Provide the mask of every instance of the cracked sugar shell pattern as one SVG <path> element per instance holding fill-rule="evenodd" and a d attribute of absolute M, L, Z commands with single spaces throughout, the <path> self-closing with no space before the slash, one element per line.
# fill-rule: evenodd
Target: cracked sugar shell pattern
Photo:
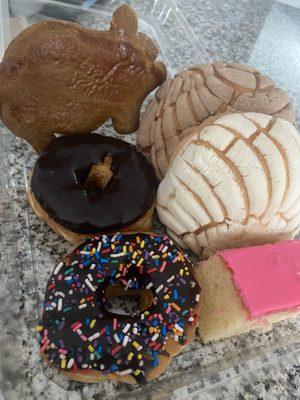
<path fill-rule="evenodd" d="M 252 67 L 236 64 L 224 64 L 220 61 L 210 64 L 204 64 L 189 68 L 180 72 L 172 79 L 167 80 L 156 92 L 155 99 L 150 102 L 142 119 L 137 140 L 139 145 L 144 149 L 150 150 L 152 161 L 159 179 L 163 178 L 168 168 L 171 158 L 179 143 L 185 136 L 184 129 L 201 124 L 205 118 L 218 113 L 236 111 L 264 113 L 285 119 L 292 123 L 295 123 L 295 112 L 289 97 L 283 90 L 276 87 L 273 80 Z"/>
<path fill-rule="evenodd" d="M 209 119 L 203 124 L 197 127 L 187 129 L 186 133 L 187 137 L 181 142 L 175 157 L 165 177 L 159 185 L 157 197 L 157 209 L 161 222 L 167 226 L 169 234 L 182 246 L 190 249 L 197 254 L 210 255 L 219 249 L 259 244 L 281 240 L 292 239 L 299 230 L 300 222 L 300 137 L 295 127 L 285 120 L 260 113 L 226 113 Z"/>

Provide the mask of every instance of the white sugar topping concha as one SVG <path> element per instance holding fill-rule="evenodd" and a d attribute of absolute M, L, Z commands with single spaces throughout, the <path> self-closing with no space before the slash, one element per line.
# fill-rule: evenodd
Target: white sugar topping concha
<path fill-rule="evenodd" d="M 138 136 L 138 144 L 144 149 L 148 149 L 151 153 L 151 161 L 155 168 L 158 178 L 162 179 L 166 173 L 171 158 L 181 139 L 185 137 L 184 129 L 201 124 L 207 117 L 223 112 L 239 111 L 244 112 L 259 112 L 283 118 L 293 123 L 295 122 L 295 111 L 287 94 L 281 89 L 277 88 L 271 78 L 248 66 L 236 64 L 224 64 L 220 61 L 209 64 L 197 65 L 182 71 L 175 75 L 174 79 L 168 79 L 156 92 L 156 98 L 149 103 L 140 125 Z"/>
<path fill-rule="evenodd" d="M 292 239 L 299 230 L 300 224 L 300 136 L 295 127 L 286 120 L 259 113 L 232 113 L 212 117 L 199 126 L 189 129 L 185 132 L 186 138 L 180 143 L 175 156 L 165 177 L 159 185 L 157 197 L 157 210 L 162 223 L 166 225 L 170 234 L 181 246 L 189 248 L 197 254 L 209 255 L 220 249 L 260 244 L 286 239 Z"/>

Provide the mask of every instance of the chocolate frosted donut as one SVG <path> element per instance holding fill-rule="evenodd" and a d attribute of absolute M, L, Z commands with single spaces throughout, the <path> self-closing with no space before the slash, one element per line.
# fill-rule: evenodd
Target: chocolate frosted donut
<path fill-rule="evenodd" d="M 96 134 L 88 135 L 73 135 L 56 138 L 42 153 L 35 165 L 31 180 L 30 202 L 37 214 L 56 230 L 68 239 L 75 242 L 90 235 L 121 230 L 150 230 L 152 211 L 157 184 L 153 168 L 143 155 L 136 151 L 135 147 L 121 140 Z M 138 222 L 148 213 L 146 221 Z"/>
<path fill-rule="evenodd" d="M 40 333 L 41 350 L 48 362 L 73 379 L 86 382 L 95 382 L 105 379 L 116 379 L 132 383 L 143 383 L 160 375 L 170 362 L 173 355 L 177 354 L 194 337 L 200 289 L 194 277 L 192 264 L 169 238 L 151 234 L 135 234 L 125 235 L 118 233 L 113 236 L 96 237 L 88 240 L 63 259 L 55 268 L 47 284 L 42 323 L 37 329 Z M 124 295 L 133 296 L 140 295 L 140 305 L 138 313 L 131 315 L 116 314 L 106 308 L 107 298 Z"/>

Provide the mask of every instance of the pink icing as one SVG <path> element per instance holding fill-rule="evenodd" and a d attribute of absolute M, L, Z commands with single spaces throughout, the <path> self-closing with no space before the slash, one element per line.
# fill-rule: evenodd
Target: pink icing
<path fill-rule="evenodd" d="M 255 318 L 263 315 L 267 313 L 285 310 L 300 306 L 300 241 L 288 241 L 265 245 L 238 249 L 226 250 L 216 253 L 223 258 L 227 265 L 233 272 L 233 279 L 236 286 L 240 292 L 244 303 L 250 314 L 250 318 Z"/>

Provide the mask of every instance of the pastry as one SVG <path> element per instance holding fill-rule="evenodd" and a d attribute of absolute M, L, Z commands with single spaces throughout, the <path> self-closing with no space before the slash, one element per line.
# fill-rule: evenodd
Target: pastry
<path fill-rule="evenodd" d="M 140 109 L 145 97 L 166 79 L 166 68 L 163 63 L 155 61 L 157 54 L 157 48 L 149 37 L 137 31 L 138 23 L 136 13 L 127 5 L 123 5 L 115 11 L 108 31 L 100 31 L 87 29 L 75 23 L 58 20 L 44 20 L 33 25 L 26 29 L 11 42 L 0 65 L 0 88 L 1 118 L 4 124 L 16 135 L 26 140 L 39 152 L 47 146 L 57 133 L 63 134 L 86 133 L 93 131 L 111 117 L 113 126 L 118 133 L 129 133 L 138 129 Z"/>
<path fill-rule="evenodd" d="M 175 157 L 165 177 L 159 185 L 157 197 L 157 209 L 161 222 L 167 226 L 169 234 L 182 246 L 187 247 L 197 254 L 209 255 L 220 249 L 255 245 L 282 240 L 292 239 L 299 230 L 300 222 L 300 137 L 295 127 L 285 120 L 259 113 L 235 113 L 215 116 L 210 118 L 200 126 L 188 129 L 186 138 L 180 144 Z"/>
<path fill-rule="evenodd" d="M 192 264 L 169 238 L 152 234 L 141 234 L 127 235 L 118 233 L 113 236 L 96 237 L 88 240 L 65 257 L 55 268 L 47 284 L 42 322 L 37 328 L 40 333 L 40 351 L 48 362 L 70 378 L 78 381 L 95 383 L 105 379 L 118 380 L 129 383 L 145 383 L 159 376 L 166 368 L 174 355 L 193 339 L 198 320 L 197 313 L 200 289 L 194 278 Z M 107 299 L 117 296 L 140 296 L 139 310 L 134 314 L 130 315 L 117 314 L 106 309 Z"/>
<path fill-rule="evenodd" d="M 157 183 L 153 167 L 135 147 L 121 140 L 92 133 L 88 135 L 69 135 L 54 139 L 51 143 L 42 153 L 36 162 L 30 182 L 29 201 L 36 214 L 50 226 L 53 230 L 75 244 L 82 242 L 85 238 L 106 232 L 114 232 L 119 230 L 132 231 L 151 231 L 154 205 Z"/>
<path fill-rule="evenodd" d="M 271 329 L 273 324 L 300 313 L 300 241 L 288 241 L 253 247 L 220 251 L 201 264 L 196 269 L 196 276 L 202 289 L 200 298 L 199 333 L 202 340 L 206 342 L 227 338 L 254 330 L 266 331 Z"/>
<path fill-rule="evenodd" d="M 237 64 L 224 64 L 220 61 L 209 64 L 198 65 L 185 70 L 175 75 L 174 79 L 169 79 L 156 91 L 156 98 L 150 102 L 142 119 L 138 135 L 138 143 L 144 151 L 151 151 L 151 162 L 155 167 L 158 178 L 162 179 L 165 175 L 172 156 L 180 140 L 186 136 L 186 128 L 201 124 L 208 116 L 224 112 L 231 112 L 237 110 L 245 112 L 260 112 L 283 118 L 293 123 L 295 122 L 295 112 L 290 99 L 282 89 L 277 88 L 271 78 L 262 74 L 257 70 L 251 67 Z"/>

